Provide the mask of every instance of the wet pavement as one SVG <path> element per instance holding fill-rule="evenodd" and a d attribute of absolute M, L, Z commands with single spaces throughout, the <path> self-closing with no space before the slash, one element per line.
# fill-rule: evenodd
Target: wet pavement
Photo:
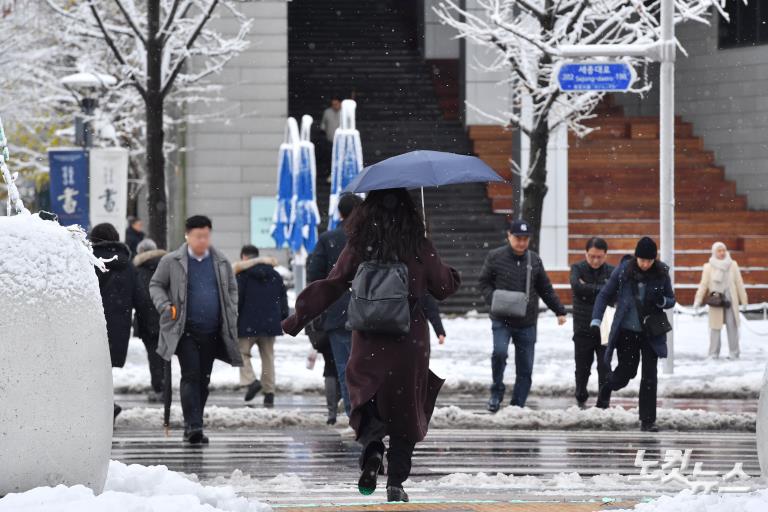
<path fill-rule="evenodd" d="M 399 510 L 605 510 L 616 507 L 615 500 L 637 500 L 677 491 L 680 487 L 636 486 L 619 477 L 609 482 L 590 479 L 595 475 L 615 474 L 632 475 L 639 471 L 633 466 L 637 449 L 647 450 L 646 459 L 660 460 L 668 449 L 693 449 L 693 462 L 702 462 L 705 469 L 727 472 L 739 461 L 748 475 L 759 476 L 754 433 L 703 432 L 678 432 L 642 433 L 638 431 L 531 431 L 488 429 L 432 429 L 425 441 L 417 445 L 412 476 L 405 486 L 415 503 Z M 288 510 L 324 505 L 326 509 L 367 510 L 385 500 L 383 490 L 364 498 L 356 490 L 358 446 L 342 426 L 316 428 L 210 430 L 211 445 L 203 448 L 184 447 L 179 430 L 165 438 L 162 429 L 116 429 L 113 444 L 113 458 L 126 463 L 163 464 L 176 471 L 194 474 L 205 483 L 233 485 L 241 494 Z M 659 406 L 735 412 L 755 411 L 755 401 L 667 399 L 660 401 Z M 322 396 L 289 395 L 277 397 L 276 407 L 316 413 L 324 412 Z M 454 405 L 477 412 L 483 410 L 485 398 L 469 395 L 444 395 L 439 406 Z M 244 406 L 239 392 L 217 392 L 212 394 L 210 404 L 233 407 Z M 565 408 L 573 403 L 566 398 L 533 397 L 530 406 L 538 408 Z M 115 398 L 125 408 L 151 406 L 143 395 L 122 395 Z M 497 473 L 537 477 L 532 479 L 509 480 L 492 478 Z M 617 399 L 614 404 L 636 408 L 636 399 Z M 480 472 L 490 476 L 486 478 L 457 479 L 456 474 L 475 475 Z"/>

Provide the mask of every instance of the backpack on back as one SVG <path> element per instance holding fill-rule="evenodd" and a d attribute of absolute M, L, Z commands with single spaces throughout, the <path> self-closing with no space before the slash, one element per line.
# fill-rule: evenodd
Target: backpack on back
<path fill-rule="evenodd" d="M 349 304 L 347 328 L 353 330 L 401 336 L 409 333 L 411 316 L 409 301 L 409 275 L 407 266 L 403 263 L 387 263 L 375 260 L 361 262 L 352 283 L 351 290 L 351 299 Z"/>

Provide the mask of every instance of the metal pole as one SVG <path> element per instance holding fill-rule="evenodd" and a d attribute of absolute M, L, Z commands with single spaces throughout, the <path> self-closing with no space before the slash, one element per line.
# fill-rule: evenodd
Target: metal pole
<path fill-rule="evenodd" d="M 675 182 L 674 109 L 674 63 L 675 59 L 674 8 L 674 0 L 661 0 L 661 59 L 660 82 L 660 232 L 661 258 L 670 268 L 670 277 L 674 288 L 675 246 L 675 201 L 674 186 Z M 664 373 L 671 375 L 674 371 L 674 330 L 667 336 L 668 356 L 665 362 Z M 674 316 L 673 310 L 667 310 L 672 320 Z"/>

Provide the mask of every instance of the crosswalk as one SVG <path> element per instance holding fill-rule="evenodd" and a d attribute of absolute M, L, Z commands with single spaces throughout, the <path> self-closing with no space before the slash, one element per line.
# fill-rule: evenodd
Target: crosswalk
<path fill-rule="evenodd" d="M 406 486 L 412 498 L 440 500 L 483 499 L 504 500 L 601 495 L 613 499 L 633 499 L 675 491 L 681 488 L 632 484 L 626 478 L 595 475 L 632 475 L 639 471 L 633 466 L 637 449 L 646 450 L 646 459 L 660 460 L 668 449 L 693 449 L 693 462 L 702 462 L 705 469 L 726 472 L 742 461 L 745 472 L 754 477 L 759 475 L 754 433 L 690 433 L 666 432 L 651 434 L 638 432 L 465 430 L 433 429 L 425 441 L 417 446 L 412 475 Z M 355 442 L 339 428 L 326 427 L 307 430 L 298 428 L 209 432 L 212 444 L 203 448 L 184 447 L 179 431 L 166 438 L 160 430 L 115 431 L 112 457 L 123 462 L 147 465 L 163 464 L 173 470 L 196 475 L 204 483 L 233 485 L 242 495 L 270 503 L 275 506 L 364 503 L 380 503 L 384 499 L 381 492 L 363 499 L 356 490 L 358 448 Z"/>

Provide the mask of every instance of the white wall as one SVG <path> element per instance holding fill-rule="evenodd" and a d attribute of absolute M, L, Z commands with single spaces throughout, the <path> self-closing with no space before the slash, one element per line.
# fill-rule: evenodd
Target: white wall
<path fill-rule="evenodd" d="M 455 29 L 441 24 L 437 15 L 433 9 L 439 4 L 439 0 L 424 0 L 424 55 L 425 59 L 458 59 L 460 56 L 460 45 L 459 40 L 454 38 L 457 33 Z"/>
<path fill-rule="evenodd" d="M 278 147 L 282 141 L 287 109 L 288 68 L 287 27 L 287 3 L 283 0 L 265 0 L 238 4 L 239 10 L 255 20 L 250 35 L 251 47 L 236 59 L 230 62 L 217 81 L 226 86 L 222 92 L 225 102 L 210 104 L 207 111 L 223 111 L 233 107 L 233 118 L 227 123 L 214 122 L 189 126 L 187 144 L 190 150 L 186 158 L 187 215 L 204 214 L 212 218 L 214 226 L 214 244 L 232 257 L 238 255 L 241 246 L 250 242 L 250 198 L 255 195 L 274 196 Z M 231 33 L 237 26 L 232 19 L 224 18 L 215 22 L 220 30 Z M 246 113 L 247 117 L 235 117 Z"/>

